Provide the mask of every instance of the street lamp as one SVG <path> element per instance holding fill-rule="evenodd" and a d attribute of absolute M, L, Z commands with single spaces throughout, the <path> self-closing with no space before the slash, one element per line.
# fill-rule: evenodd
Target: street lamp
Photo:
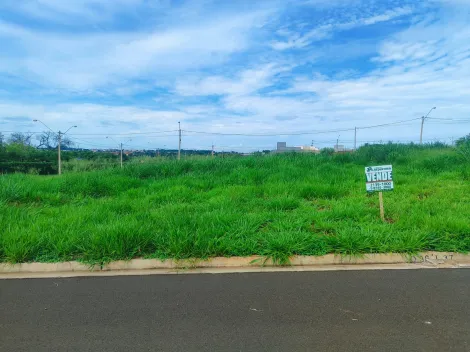
<path fill-rule="evenodd" d="M 58 136 L 58 174 L 60 175 L 62 174 L 61 155 L 61 146 L 62 136 L 63 136 L 69 132 L 72 128 L 77 128 L 77 126 L 75 125 L 67 129 L 65 133 L 64 133 L 59 130 L 57 134 Z M 52 132 L 55 133 L 57 132 L 55 132 L 39 119 L 35 119 L 32 121 L 41 123 L 43 125 Z"/>
<path fill-rule="evenodd" d="M 429 115 L 432 111 L 436 109 L 436 107 L 433 107 L 428 113 L 426 116 L 422 116 L 421 128 L 420 139 L 420 144 L 422 144 L 423 131 L 424 123 L 425 119 L 427 119 Z"/>
<path fill-rule="evenodd" d="M 122 169 L 123 167 L 123 146 L 124 144 L 129 142 L 133 140 L 131 139 L 130 139 L 124 143 L 121 142 L 119 143 L 111 137 L 110 136 L 106 136 L 107 139 L 111 139 L 112 140 L 116 143 L 117 143 L 120 148 L 120 165 Z"/>
<path fill-rule="evenodd" d="M 178 131 L 179 129 L 179 139 L 178 150 L 177 159 L 180 160 L 181 158 L 181 147 L 182 137 L 181 124 L 182 123 L 178 122 L 179 127 Z"/>

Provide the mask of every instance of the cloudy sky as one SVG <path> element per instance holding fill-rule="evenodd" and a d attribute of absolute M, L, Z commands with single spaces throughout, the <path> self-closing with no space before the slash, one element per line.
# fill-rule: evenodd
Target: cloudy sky
<path fill-rule="evenodd" d="M 12 131 L 41 131 L 44 127 L 31 121 L 38 118 L 54 130 L 64 130 L 76 124 L 70 135 L 82 147 L 115 147 L 108 134 L 118 141 L 132 140 L 128 146 L 136 148 L 175 148 L 178 141 L 175 131 L 181 121 L 184 148 L 209 149 L 214 143 L 217 150 L 253 150 L 274 148 L 277 140 L 294 145 L 332 146 L 339 137 L 341 145 L 352 146 L 354 135 L 350 128 L 371 126 L 406 120 L 417 120 L 395 125 L 358 130 L 358 141 L 419 141 L 420 116 L 436 106 L 425 126 L 424 140 L 449 140 L 470 133 L 470 0 L 464 0 L 178 0 L 1 0 L 0 5 L 0 132 L 7 136 Z"/>

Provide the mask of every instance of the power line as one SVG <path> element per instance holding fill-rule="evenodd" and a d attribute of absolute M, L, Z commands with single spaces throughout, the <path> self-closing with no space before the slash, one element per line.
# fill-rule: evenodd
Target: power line
<path fill-rule="evenodd" d="M 248 136 L 246 137 L 254 136 L 258 137 L 267 136 L 286 136 L 303 135 L 307 135 L 323 133 L 328 133 L 348 131 L 352 130 L 350 129 L 335 129 L 337 130 L 319 131 L 297 132 L 278 133 L 274 134 L 269 134 L 265 133 L 261 134 L 234 133 L 212 132 L 198 131 L 194 131 L 184 130 L 184 132 L 191 133 L 207 135 L 211 135 L 232 136 Z"/>
<path fill-rule="evenodd" d="M 406 122 L 415 121 L 422 118 L 415 118 L 411 119 L 382 124 L 369 126 L 357 127 L 340 129 L 336 129 L 320 131 L 310 131 L 296 132 L 278 133 L 274 134 L 270 133 L 269 134 L 265 133 L 252 134 L 242 133 L 231 133 L 213 132 L 197 131 L 193 131 L 185 130 L 185 132 L 192 133 L 208 135 L 236 136 L 282 136 L 305 135 L 320 134 L 340 132 L 353 131 L 357 128 L 358 129 L 366 129 L 375 128 L 394 125 L 401 124 Z"/>
<path fill-rule="evenodd" d="M 422 118 L 415 118 L 413 119 L 405 120 L 382 124 L 370 126 L 361 127 L 357 127 L 357 129 L 366 129 L 382 127 L 388 126 L 401 124 L 407 122 L 419 120 Z"/>
<path fill-rule="evenodd" d="M 21 131 L 6 131 L 0 130 L 0 133 L 22 133 L 34 135 L 35 134 L 41 134 L 45 132 L 43 131 L 39 132 Z"/>
<path fill-rule="evenodd" d="M 74 141 L 76 141 L 80 142 L 75 144 L 84 144 L 97 147 L 101 147 L 105 148 L 110 149 L 109 146 L 102 145 L 94 143 L 89 143 L 88 141 L 84 141 L 84 140 L 72 137 L 69 137 L 70 139 Z"/>
<path fill-rule="evenodd" d="M 145 137 L 148 139 L 159 138 L 172 137 L 179 136 L 176 134 L 172 135 L 157 136 L 153 136 Z M 85 139 L 96 140 L 96 138 L 95 137 L 85 138 L 87 137 L 82 137 L 80 138 Z M 116 136 L 114 135 L 106 135 L 109 136 Z M 71 137 L 74 138 L 76 137 Z M 72 136 L 71 134 L 70 136 Z M 75 136 L 74 134 L 73 136 Z M 85 134 L 84 136 L 86 136 Z"/>
<path fill-rule="evenodd" d="M 430 123 L 434 125 L 459 125 L 463 124 L 470 123 L 470 120 L 457 120 L 441 121 L 443 120 L 437 121 L 432 120 L 427 123 Z"/>
<path fill-rule="evenodd" d="M 457 119 L 451 118 L 440 118 L 430 117 L 429 119 L 433 120 L 450 121 L 459 121 L 470 122 L 470 119 L 466 119 L 458 118 Z"/>
<path fill-rule="evenodd" d="M 410 119 L 381 124 L 350 128 L 343 128 L 326 130 L 304 131 L 299 131 L 280 133 L 233 133 L 215 132 L 203 131 L 181 130 L 181 132 L 185 132 L 190 134 L 183 134 L 186 137 L 194 137 L 191 134 L 230 136 L 261 137 L 290 136 L 311 135 L 345 132 L 364 129 L 368 129 L 399 125 L 403 126 L 408 125 L 412 122 L 422 118 L 413 118 L 415 119 Z M 148 138 L 162 138 L 179 136 L 176 134 L 164 134 L 169 133 L 179 132 L 179 130 L 169 130 L 167 131 L 133 132 L 113 134 L 107 133 L 80 133 L 70 134 L 71 137 L 76 136 L 123 136 L 144 135 Z M 470 122 L 470 119 L 436 118 L 429 118 L 433 123 L 440 124 L 456 124 Z M 0 131 L 2 133 L 26 133 L 32 135 L 44 133 L 44 131 L 40 132 L 36 131 L 31 132 L 15 131 Z M 160 134 L 157 136 L 154 134 Z"/>
<path fill-rule="evenodd" d="M 178 132 L 178 130 L 171 130 L 167 131 L 162 131 L 142 132 L 135 132 L 116 134 L 111 134 L 107 133 L 103 134 L 99 133 L 100 134 L 93 134 L 89 133 L 87 134 L 74 134 L 72 135 L 81 136 L 121 136 L 140 135 L 158 134 L 167 133 Z M 170 136 L 172 135 L 167 135 Z"/>

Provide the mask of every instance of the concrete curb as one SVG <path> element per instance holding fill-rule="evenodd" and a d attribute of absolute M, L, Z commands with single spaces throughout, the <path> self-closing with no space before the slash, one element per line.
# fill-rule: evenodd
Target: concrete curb
<path fill-rule="evenodd" d="M 67 273 L 75 273 L 71 276 L 100 276 L 106 272 L 108 276 L 115 272 L 118 276 L 126 273 L 159 270 L 164 273 L 187 272 L 195 271 L 200 272 L 231 272 L 276 271 L 335 270 L 355 270 L 368 269 L 372 266 L 383 265 L 379 268 L 391 268 L 395 265 L 399 268 L 410 269 L 440 267 L 450 268 L 470 267 L 470 255 L 446 252 L 426 252 L 418 255 L 394 254 L 368 254 L 361 257 L 353 257 L 330 254 L 323 256 L 295 256 L 291 258 L 289 266 L 279 266 L 261 256 L 239 257 L 217 257 L 206 260 L 197 259 L 175 260 L 141 259 L 135 259 L 128 261 L 116 261 L 102 266 L 91 266 L 77 262 L 43 263 L 0 264 L 0 278 L 9 278 L 13 273 L 25 277 L 29 274 L 43 274 L 49 277 L 56 276 L 68 276 Z"/>

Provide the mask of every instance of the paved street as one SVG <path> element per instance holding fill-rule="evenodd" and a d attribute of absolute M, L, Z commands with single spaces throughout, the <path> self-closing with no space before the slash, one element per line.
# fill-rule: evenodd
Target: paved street
<path fill-rule="evenodd" d="M 470 270 L 413 270 L 326 272 L 220 274 L 82 278 L 49 279 L 0 280 L 0 351 L 280 351 L 470 351 Z"/>

